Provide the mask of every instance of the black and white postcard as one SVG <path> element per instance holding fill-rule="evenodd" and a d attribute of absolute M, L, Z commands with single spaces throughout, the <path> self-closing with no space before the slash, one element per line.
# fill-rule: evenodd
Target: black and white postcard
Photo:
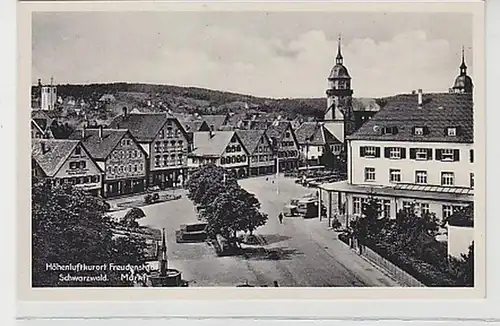
<path fill-rule="evenodd" d="M 485 153 L 484 8 L 482 3 L 217 3 L 112 3 L 20 3 L 19 8 L 19 90 L 18 121 L 19 213 L 19 297 L 26 300 L 74 300 L 251 299 L 287 299 L 482 298 L 485 293 Z"/>

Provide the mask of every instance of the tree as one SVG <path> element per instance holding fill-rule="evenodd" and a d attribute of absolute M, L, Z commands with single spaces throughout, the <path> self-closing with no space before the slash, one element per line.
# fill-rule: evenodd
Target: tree
<path fill-rule="evenodd" d="M 208 223 L 209 229 L 212 234 L 220 234 L 229 239 L 235 238 L 238 231 L 244 231 L 253 234 L 256 228 L 265 224 L 268 219 L 267 214 L 260 212 L 260 204 L 257 198 L 252 194 L 243 189 L 237 184 L 230 184 L 222 191 L 218 195 L 213 202 L 209 203 L 206 209 L 203 213 Z"/>
<path fill-rule="evenodd" d="M 101 199 L 94 197 L 70 185 L 56 186 L 49 180 L 34 180 L 32 186 L 32 285 L 36 287 L 77 286 L 81 287 L 90 286 L 129 286 L 131 283 L 121 281 L 120 274 L 108 271 L 104 273 L 109 277 L 109 281 L 103 282 L 94 280 L 90 282 L 68 282 L 61 279 L 61 275 L 74 275 L 95 276 L 104 272 L 53 271 L 49 268 L 50 264 L 68 265 L 81 263 L 89 266 L 115 264 L 136 264 L 144 261 L 144 241 L 115 237 L 111 229 L 109 219 L 105 214 L 105 205 L 101 204 Z"/>
<path fill-rule="evenodd" d="M 467 254 L 462 254 L 460 259 L 455 258 L 451 256 L 449 263 L 451 272 L 455 275 L 458 281 L 457 282 L 459 286 L 474 287 L 474 242 L 472 242 L 470 246 Z"/>
<path fill-rule="evenodd" d="M 139 223 L 136 221 L 146 216 L 143 210 L 139 208 L 135 207 L 133 207 L 127 212 L 122 221 L 123 224 L 128 227 L 135 227 L 135 228 L 139 227 Z"/>
<path fill-rule="evenodd" d="M 211 164 L 211 165 L 204 166 L 193 173 L 188 180 L 185 187 L 188 189 L 188 197 L 197 204 L 202 206 L 206 206 L 214 201 L 217 196 L 228 186 L 237 185 L 236 179 L 232 174 L 227 173 L 225 169 Z"/>

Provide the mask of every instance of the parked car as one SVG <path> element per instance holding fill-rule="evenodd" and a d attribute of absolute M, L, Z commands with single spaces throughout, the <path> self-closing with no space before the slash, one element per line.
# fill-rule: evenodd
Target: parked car
<path fill-rule="evenodd" d="M 313 198 L 303 198 L 298 202 L 297 209 L 300 215 L 305 218 L 313 218 L 318 216 L 318 203 L 317 199 Z M 321 205 L 321 216 L 326 215 L 326 207 L 323 205 Z"/>

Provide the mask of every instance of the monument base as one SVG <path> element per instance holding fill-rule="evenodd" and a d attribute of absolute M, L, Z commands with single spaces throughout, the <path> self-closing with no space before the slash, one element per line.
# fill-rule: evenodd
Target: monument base
<path fill-rule="evenodd" d="M 166 274 L 167 275 L 161 275 L 157 273 L 152 274 L 149 278 L 150 278 L 151 286 L 154 287 L 178 287 L 182 286 L 183 282 L 182 279 L 181 272 L 175 269 L 167 269 Z"/>

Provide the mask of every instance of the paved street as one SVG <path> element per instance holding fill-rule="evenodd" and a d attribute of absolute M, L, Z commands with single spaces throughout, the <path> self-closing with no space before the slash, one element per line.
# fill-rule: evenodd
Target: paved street
<path fill-rule="evenodd" d="M 230 257 L 217 257 L 211 247 L 204 243 L 182 244 L 175 243 L 175 232 L 181 224 L 197 221 L 193 205 L 185 196 L 179 200 L 152 205 L 143 208 L 147 216 L 140 223 L 157 228 L 166 228 L 167 232 L 169 263 L 171 267 L 181 270 L 184 278 L 193 286 L 233 286 L 244 283 L 272 286 L 274 280 L 278 281 L 280 286 L 298 286 L 303 287 L 324 286 L 328 287 L 371 286 L 398 286 L 394 281 L 353 252 L 337 239 L 336 234 L 327 228 L 327 220 L 320 222 L 319 219 L 285 218 L 284 223 L 280 224 L 277 218 L 280 209 L 292 198 L 316 191 L 294 184 L 292 179 L 279 178 L 279 194 L 277 190 L 278 185 L 272 176 L 267 182 L 264 178 L 253 178 L 240 181 L 241 185 L 250 192 L 255 193 L 261 202 L 263 211 L 269 214 L 269 222 L 255 232 L 265 240 L 267 253 L 274 251 L 279 259 L 273 260 L 259 250 L 248 252 L 246 256 Z M 113 214 L 124 214 L 124 210 Z"/>

